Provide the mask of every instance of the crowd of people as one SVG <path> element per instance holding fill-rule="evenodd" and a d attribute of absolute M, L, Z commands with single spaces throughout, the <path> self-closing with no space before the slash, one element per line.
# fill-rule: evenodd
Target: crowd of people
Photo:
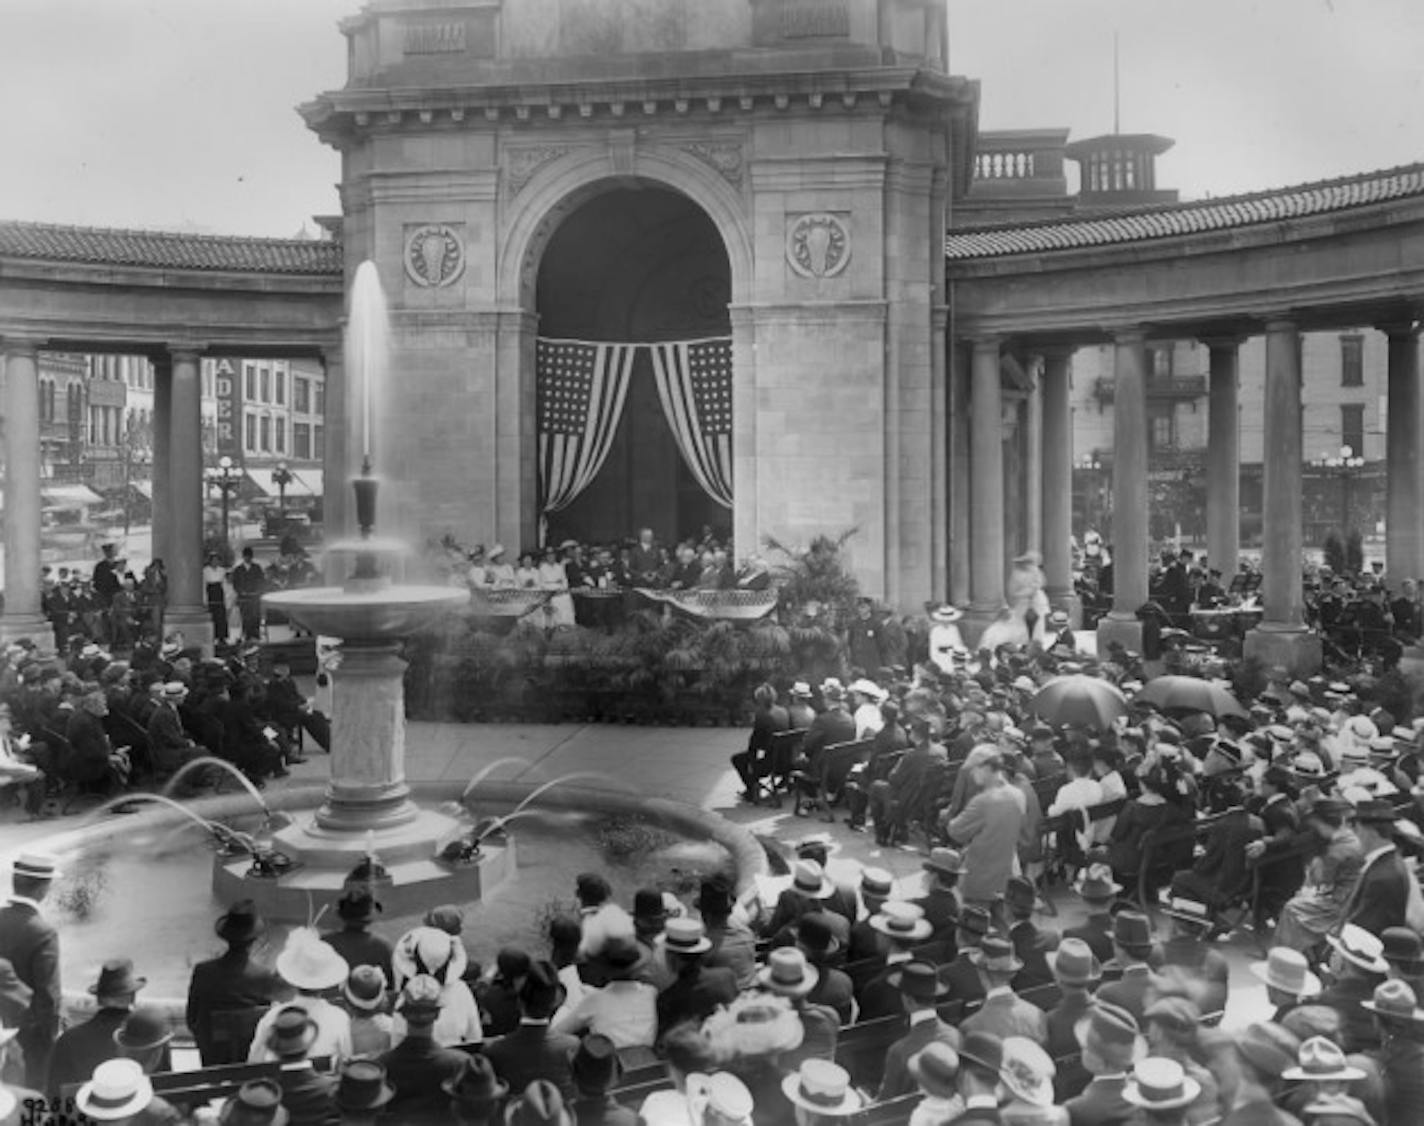
<path fill-rule="evenodd" d="M 204 657 L 199 650 L 185 647 L 182 636 L 172 633 L 159 646 L 139 642 L 124 660 L 92 641 L 64 656 L 42 653 L 26 638 L 7 646 L 0 661 L 0 788 L 19 795 L 27 812 L 41 814 L 48 801 L 84 796 L 111 797 L 137 784 L 161 785 L 199 757 L 213 757 L 228 763 L 258 787 L 288 773 L 288 766 L 306 760 L 301 748 L 307 735 L 321 750 L 330 750 L 330 700 L 306 697 L 293 678 L 289 664 L 277 659 L 264 671 L 261 648 L 253 643 L 234 650 L 226 657 Z M 221 774 L 199 768 L 183 781 L 184 794 L 222 781 Z M 329 677 L 319 676 L 318 697 L 329 695 Z"/>

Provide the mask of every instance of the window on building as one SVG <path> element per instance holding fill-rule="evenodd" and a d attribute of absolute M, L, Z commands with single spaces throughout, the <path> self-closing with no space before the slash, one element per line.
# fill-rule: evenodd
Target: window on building
<path fill-rule="evenodd" d="M 1175 416 L 1173 412 L 1154 414 L 1150 419 L 1150 448 L 1162 450 L 1174 448 L 1176 444 L 1175 425 Z"/>
<path fill-rule="evenodd" d="M 279 405 L 285 405 L 286 401 L 286 372 L 279 372 L 274 373 L 274 381 L 275 403 Z"/>
<path fill-rule="evenodd" d="M 287 452 L 286 445 L 286 421 L 282 418 L 275 419 L 274 436 L 274 442 L 275 452 L 279 454 L 284 454 Z"/>
<path fill-rule="evenodd" d="M 260 370 L 259 376 L 260 388 L 260 397 L 262 402 L 267 403 L 272 402 L 271 381 L 271 373 L 265 368 Z"/>
<path fill-rule="evenodd" d="M 1359 334 L 1341 335 L 1341 385 L 1345 387 L 1363 387 L 1363 336 Z"/>
<path fill-rule="evenodd" d="M 244 416 L 244 447 L 247 452 L 257 452 L 257 421 L 255 415 L 249 413 Z"/>
<path fill-rule="evenodd" d="M 313 441 L 312 458 L 315 460 L 324 460 L 324 428 L 320 425 L 314 425 L 312 429 L 313 435 Z"/>
<path fill-rule="evenodd" d="M 270 416 L 263 415 L 260 421 L 260 447 L 263 452 L 271 452 L 271 420 Z"/>
<path fill-rule="evenodd" d="M 299 377 L 294 377 L 293 388 L 293 406 L 295 411 L 302 414 L 310 414 L 310 382 L 306 379 Z"/>
<path fill-rule="evenodd" d="M 244 383 L 245 401 L 256 401 L 256 373 L 255 368 L 251 365 L 244 365 Z"/>
<path fill-rule="evenodd" d="M 1167 378 L 1171 376 L 1173 363 L 1172 348 L 1171 345 L 1152 349 L 1152 373 L 1154 377 Z"/>
<path fill-rule="evenodd" d="M 1341 404 L 1341 446 L 1350 446 L 1353 455 L 1363 457 L 1365 450 L 1364 417 L 1364 404 Z"/>
<path fill-rule="evenodd" d="M 298 422 L 293 424 L 293 454 L 296 459 L 305 460 L 311 458 L 311 426 L 307 423 Z"/>
<path fill-rule="evenodd" d="M 312 414 L 317 415 L 324 415 L 324 384 L 316 381 L 313 385 L 313 391 Z"/>

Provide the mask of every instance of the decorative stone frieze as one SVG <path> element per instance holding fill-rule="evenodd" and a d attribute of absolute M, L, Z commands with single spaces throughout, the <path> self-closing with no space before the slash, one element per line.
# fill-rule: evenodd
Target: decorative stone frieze
<path fill-rule="evenodd" d="M 504 164 L 511 197 L 519 194 L 539 169 L 569 152 L 568 146 L 552 145 L 541 145 L 506 149 Z"/>
<path fill-rule="evenodd" d="M 684 146 L 684 151 L 702 161 L 711 167 L 734 187 L 738 188 L 742 187 L 744 172 L 744 159 L 741 145 L 734 143 L 704 142 L 694 142 Z"/>

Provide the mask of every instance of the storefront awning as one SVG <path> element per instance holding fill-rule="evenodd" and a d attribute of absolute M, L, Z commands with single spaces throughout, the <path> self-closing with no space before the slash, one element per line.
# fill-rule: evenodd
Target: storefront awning
<path fill-rule="evenodd" d="M 42 483 L 41 492 L 43 505 L 48 508 L 69 508 L 84 507 L 102 504 L 103 500 L 99 495 L 87 486 L 82 484 L 54 484 Z"/>
<path fill-rule="evenodd" d="M 129 480 L 129 486 L 147 500 L 152 500 L 153 496 L 153 489 L 152 482 L 148 480 Z"/>
<path fill-rule="evenodd" d="M 313 497 L 322 495 L 322 471 L 318 469 L 290 470 L 293 479 L 286 485 L 286 496 L 290 499 L 302 497 Z M 246 475 L 252 483 L 263 495 L 274 498 L 280 497 L 281 492 L 272 477 L 273 471 L 270 467 L 249 467 L 244 468 Z"/>

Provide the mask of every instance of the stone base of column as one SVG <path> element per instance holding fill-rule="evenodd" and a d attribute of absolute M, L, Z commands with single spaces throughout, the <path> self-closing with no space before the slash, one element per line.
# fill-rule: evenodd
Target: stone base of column
<path fill-rule="evenodd" d="M 17 614 L 13 616 L 0 614 L 0 644 L 9 644 L 24 638 L 31 639 L 41 652 L 49 653 L 55 649 L 55 639 L 51 623 L 42 615 Z"/>
<path fill-rule="evenodd" d="M 1106 658 L 1113 643 L 1121 644 L 1124 649 L 1141 655 L 1143 640 L 1143 623 L 1134 616 L 1118 616 L 1114 613 L 1110 613 L 1099 621 L 1097 628 L 1097 651 L 1100 659 Z"/>
<path fill-rule="evenodd" d="M 166 632 L 178 632 L 183 635 L 185 647 L 199 646 L 205 654 L 211 654 L 214 643 L 214 634 L 211 615 L 205 607 L 190 607 L 176 606 L 167 608 L 164 617 L 164 628 Z"/>
<path fill-rule="evenodd" d="M 1244 657 L 1259 659 L 1269 673 L 1279 669 L 1290 679 L 1299 679 L 1313 675 L 1321 669 L 1323 658 L 1322 644 L 1319 637 L 1303 627 L 1289 627 L 1264 624 L 1247 632 L 1244 643 Z"/>
<path fill-rule="evenodd" d="M 1082 603 L 1075 591 L 1056 591 L 1050 588 L 1045 591 L 1052 609 L 1064 611 L 1068 614 L 1071 628 L 1077 630 L 1082 628 Z"/>
<path fill-rule="evenodd" d="M 976 651 L 979 640 L 990 624 L 997 620 L 1002 612 L 1002 608 L 987 609 L 970 606 L 959 623 L 960 634 L 966 646 L 971 652 Z"/>

